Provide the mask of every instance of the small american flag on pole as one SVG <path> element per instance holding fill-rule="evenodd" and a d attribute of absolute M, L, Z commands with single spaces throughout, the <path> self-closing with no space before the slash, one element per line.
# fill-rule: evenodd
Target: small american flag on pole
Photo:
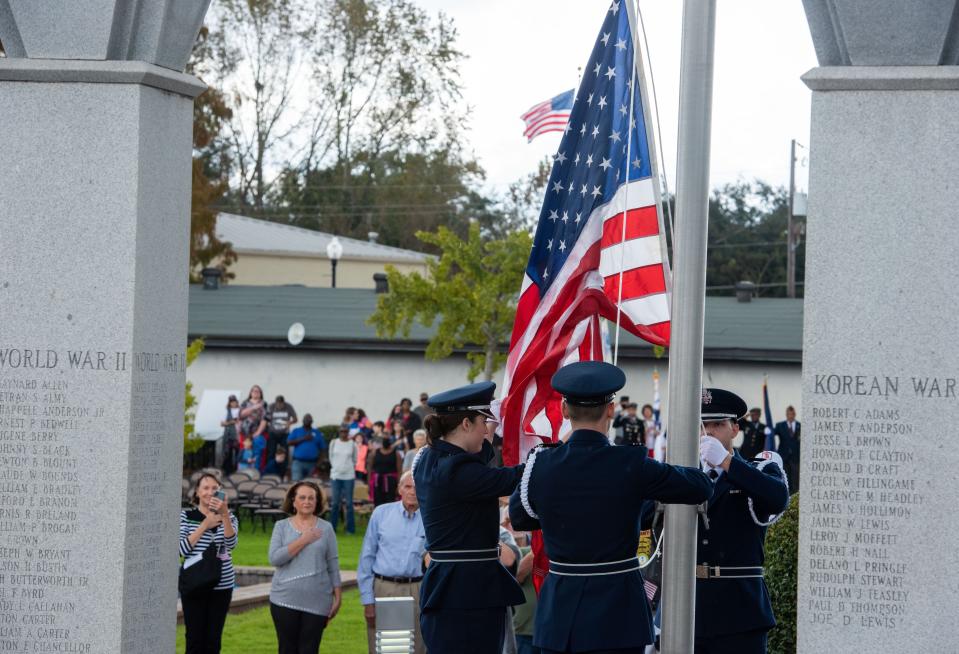
<path fill-rule="evenodd" d="M 652 602 L 656 594 L 658 587 L 652 582 L 644 578 L 644 586 L 647 598 L 651 602 Z"/>
<path fill-rule="evenodd" d="M 553 391 L 549 380 L 559 367 L 575 361 L 603 359 L 600 317 L 617 322 L 634 334 L 654 344 L 668 345 L 670 329 L 669 274 L 657 179 L 653 166 L 642 79 L 634 60 L 635 16 L 630 2 L 613 1 L 608 10 L 574 102 L 553 167 L 520 294 L 507 363 L 502 406 L 505 462 L 516 463 L 538 442 L 558 439 L 562 423 L 559 395 Z"/>
<path fill-rule="evenodd" d="M 574 92 L 572 89 L 551 99 L 535 105 L 520 117 L 526 124 L 524 134 L 530 142 L 538 135 L 548 132 L 556 132 L 563 131 L 569 119 L 574 99 Z"/>

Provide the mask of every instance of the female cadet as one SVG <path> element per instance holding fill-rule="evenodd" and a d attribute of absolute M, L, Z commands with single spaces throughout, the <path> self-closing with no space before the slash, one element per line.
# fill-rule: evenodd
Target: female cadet
<path fill-rule="evenodd" d="M 421 450 L 412 466 L 420 509 L 425 529 L 428 567 L 421 585 L 421 631 L 429 654 L 485 654 L 502 652 L 504 639 L 506 607 L 524 603 L 524 596 L 520 587 L 499 560 L 499 497 L 511 494 L 522 477 L 523 467 L 491 468 L 486 466 L 495 454 L 486 425 L 487 418 L 494 419 L 489 409 L 495 389 L 494 382 L 481 382 L 431 396 L 428 403 L 436 413 L 427 417 L 425 423 L 429 445 Z"/>

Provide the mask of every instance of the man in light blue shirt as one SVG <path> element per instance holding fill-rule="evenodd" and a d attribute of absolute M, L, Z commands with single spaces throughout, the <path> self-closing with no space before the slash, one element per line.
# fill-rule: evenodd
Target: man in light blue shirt
<path fill-rule="evenodd" d="M 425 532 L 417 501 L 414 482 L 411 472 L 404 472 L 399 481 L 398 492 L 401 501 L 384 504 L 376 508 L 372 514 L 365 535 L 357 571 L 357 581 L 367 623 L 369 653 L 375 654 L 375 597 L 413 597 L 415 610 L 415 654 L 425 654 L 425 648 L 420 631 L 419 608 L 420 582 L 423 575 L 423 558 L 425 554 Z"/>

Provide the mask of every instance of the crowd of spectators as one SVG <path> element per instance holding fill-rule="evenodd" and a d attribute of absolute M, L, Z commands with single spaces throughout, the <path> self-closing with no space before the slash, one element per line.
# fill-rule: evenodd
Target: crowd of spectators
<path fill-rule="evenodd" d="M 260 385 L 253 385 L 242 403 L 234 394 L 229 397 L 223 421 L 223 451 L 220 467 L 226 475 L 240 469 L 256 469 L 262 474 L 275 474 L 295 482 L 309 477 L 330 475 L 330 479 L 342 482 L 358 479 L 370 485 L 372 501 L 377 505 L 396 497 L 399 474 L 410 468 L 415 452 L 426 443 L 422 421 L 431 412 L 426 403 L 429 395 L 422 393 L 416 408 L 409 398 L 404 398 L 392 408 L 385 420 L 372 421 L 362 407 L 347 407 L 336 433 L 326 435 L 316 427 L 312 414 L 303 415 L 301 425 L 296 409 L 280 394 L 269 404 Z M 347 479 L 345 465 L 351 459 L 353 474 Z M 341 491 L 349 490 L 340 482 Z M 336 441 L 350 444 L 332 445 Z"/>

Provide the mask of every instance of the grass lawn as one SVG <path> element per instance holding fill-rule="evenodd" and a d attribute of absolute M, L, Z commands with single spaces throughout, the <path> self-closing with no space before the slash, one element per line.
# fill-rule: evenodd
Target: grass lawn
<path fill-rule="evenodd" d="M 265 533 L 257 523 L 255 532 L 253 532 L 253 526 L 249 520 L 241 520 L 237 547 L 233 552 L 233 561 L 235 565 L 244 566 L 269 566 L 268 553 L 272 527 L 268 524 Z M 352 535 L 344 533 L 342 521 L 338 526 L 337 541 L 339 555 L 340 570 L 356 570 L 366 526 L 366 520 L 357 522 L 357 533 Z"/>
<path fill-rule="evenodd" d="M 237 614 L 228 615 L 223 635 L 222 654 L 275 654 L 277 650 L 277 639 L 268 606 Z M 343 603 L 337 616 L 328 625 L 324 632 L 320 650 L 321 654 L 367 654 L 366 625 L 357 589 L 351 589 L 343 593 Z M 184 627 L 180 624 L 177 628 L 177 654 L 182 654 L 185 648 L 184 635 Z"/>

